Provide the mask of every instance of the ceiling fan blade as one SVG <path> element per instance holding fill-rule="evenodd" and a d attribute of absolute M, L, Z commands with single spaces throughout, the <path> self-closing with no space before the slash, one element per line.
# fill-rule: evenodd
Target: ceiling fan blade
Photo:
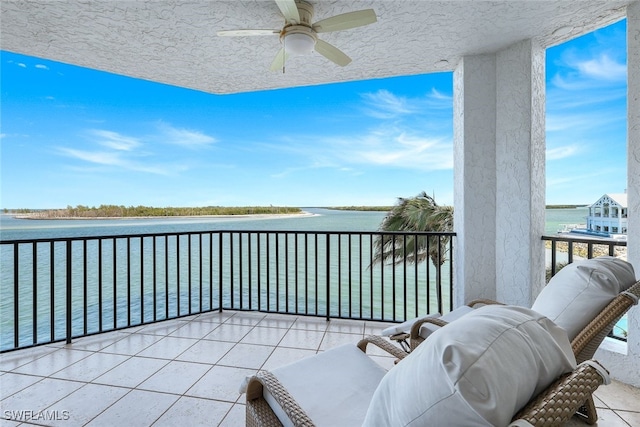
<path fill-rule="evenodd" d="M 275 71 L 282 70 L 286 59 L 288 58 L 288 55 L 284 49 L 280 49 L 273 60 L 271 64 L 270 69 L 271 71 Z"/>
<path fill-rule="evenodd" d="M 325 19 L 319 21 L 313 24 L 313 29 L 318 33 L 323 33 L 344 30 L 371 24 L 376 22 L 377 18 L 374 9 L 367 9 L 365 10 L 361 10 L 338 15 Z"/>
<path fill-rule="evenodd" d="M 350 58 L 340 50 L 334 46 L 328 43 L 318 39 L 315 45 L 315 50 L 319 53 L 338 65 L 342 66 L 346 66 L 351 62 L 351 58 Z"/>
<path fill-rule="evenodd" d="M 277 35 L 281 32 L 279 30 L 261 29 L 240 29 L 238 30 L 228 30 L 218 31 L 217 34 L 219 36 L 258 36 L 273 35 Z"/>
<path fill-rule="evenodd" d="M 296 23 L 296 24 L 300 23 L 300 17 L 298 9 L 296 4 L 294 0 L 275 0 L 286 21 Z"/>

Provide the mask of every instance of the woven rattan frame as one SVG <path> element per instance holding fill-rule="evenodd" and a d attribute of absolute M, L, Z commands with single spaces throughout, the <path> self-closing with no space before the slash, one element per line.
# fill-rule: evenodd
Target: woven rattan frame
<path fill-rule="evenodd" d="M 514 417 L 514 421 L 519 419 L 524 420 L 537 427 L 561 425 L 571 418 L 584 404 L 592 394 L 604 381 L 603 376 L 592 366 L 588 364 L 581 364 L 573 372 L 566 374 L 531 401 Z M 590 363 L 598 363 L 594 361 Z"/>

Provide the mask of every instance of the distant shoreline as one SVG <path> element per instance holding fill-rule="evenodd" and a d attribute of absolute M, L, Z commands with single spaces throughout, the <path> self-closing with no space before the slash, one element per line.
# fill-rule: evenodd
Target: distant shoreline
<path fill-rule="evenodd" d="M 161 216 L 113 216 L 91 217 L 40 217 L 35 214 L 5 214 L 17 219 L 34 220 L 34 221 L 41 220 L 120 220 L 143 219 L 177 219 L 200 218 L 251 218 L 258 219 L 298 217 L 304 217 L 317 216 L 318 214 L 303 211 L 299 213 L 271 214 L 231 214 L 209 215 L 183 215 Z"/>

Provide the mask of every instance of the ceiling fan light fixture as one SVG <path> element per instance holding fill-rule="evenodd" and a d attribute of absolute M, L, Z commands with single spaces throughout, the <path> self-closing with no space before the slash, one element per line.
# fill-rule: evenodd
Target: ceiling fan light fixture
<path fill-rule="evenodd" d="M 303 55 L 311 53 L 314 49 L 316 40 L 312 35 L 305 33 L 289 33 L 284 35 L 284 47 L 287 53 L 294 55 Z"/>

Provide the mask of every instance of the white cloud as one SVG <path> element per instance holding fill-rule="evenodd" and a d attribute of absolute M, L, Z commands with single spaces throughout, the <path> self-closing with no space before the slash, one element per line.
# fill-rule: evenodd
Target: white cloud
<path fill-rule="evenodd" d="M 184 129 L 180 129 L 164 123 L 159 123 L 158 127 L 162 133 L 162 137 L 165 142 L 176 145 L 193 149 L 204 148 L 213 144 L 218 141 L 213 137 L 209 136 L 199 131 Z"/>
<path fill-rule="evenodd" d="M 41 64 L 36 64 L 35 67 L 35 68 L 39 69 L 48 70 L 50 69 L 45 65 Z"/>
<path fill-rule="evenodd" d="M 88 151 L 62 147 L 58 149 L 63 155 L 88 162 L 105 166 L 111 166 L 134 171 L 151 173 L 161 175 L 170 175 L 169 171 L 176 169 L 174 167 L 170 168 L 136 162 L 124 157 L 122 152 Z"/>
<path fill-rule="evenodd" d="M 562 146 L 546 150 L 546 160 L 557 160 L 562 159 L 573 156 L 579 152 L 578 146 L 574 145 L 570 145 L 566 146 Z"/>
<path fill-rule="evenodd" d="M 288 137 L 285 141 L 267 146 L 270 151 L 285 151 L 289 154 L 293 154 L 307 160 L 297 162 L 298 165 L 307 163 L 308 167 L 290 168 L 278 175 L 288 175 L 302 169 L 323 167 L 341 169 L 350 168 L 359 171 L 364 167 L 389 167 L 425 171 L 453 169 L 453 153 L 451 137 L 438 135 L 390 126 L 373 129 L 362 135 L 342 136 L 319 136 L 309 135 Z"/>
<path fill-rule="evenodd" d="M 589 60 L 578 62 L 575 65 L 579 72 L 586 77 L 611 81 L 625 81 L 627 74 L 627 67 L 625 64 L 614 61 L 605 53 L 597 57 Z"/>
<path fill-rule="evenodd" d="M 419 110 L 406 98 L 397 96 L 386 90 L 379 90 L 374 93 L 365 93 L 360 96 L 365 100 L 368 107 L 366 111 L 370 115 L 377 118 L 388 119 L 407 114 L 411 114 L 416 112 Z"/>
<path fill-rule="evenodd" d="M 97 143 L 103 146 L 120 151 L 131 151 L 136 148 L 138 148 L 141 144 L 138 138 L 131 137 L 119 134 L 120 133 L 104 130 L 92 130 L 89 132 L 97 138 Z"/>
<path fill-rule="evenodd" d="M 27 68 L 27 65 L 23 63 L 17 63 L 18 66 L 22 68 Z"/>

